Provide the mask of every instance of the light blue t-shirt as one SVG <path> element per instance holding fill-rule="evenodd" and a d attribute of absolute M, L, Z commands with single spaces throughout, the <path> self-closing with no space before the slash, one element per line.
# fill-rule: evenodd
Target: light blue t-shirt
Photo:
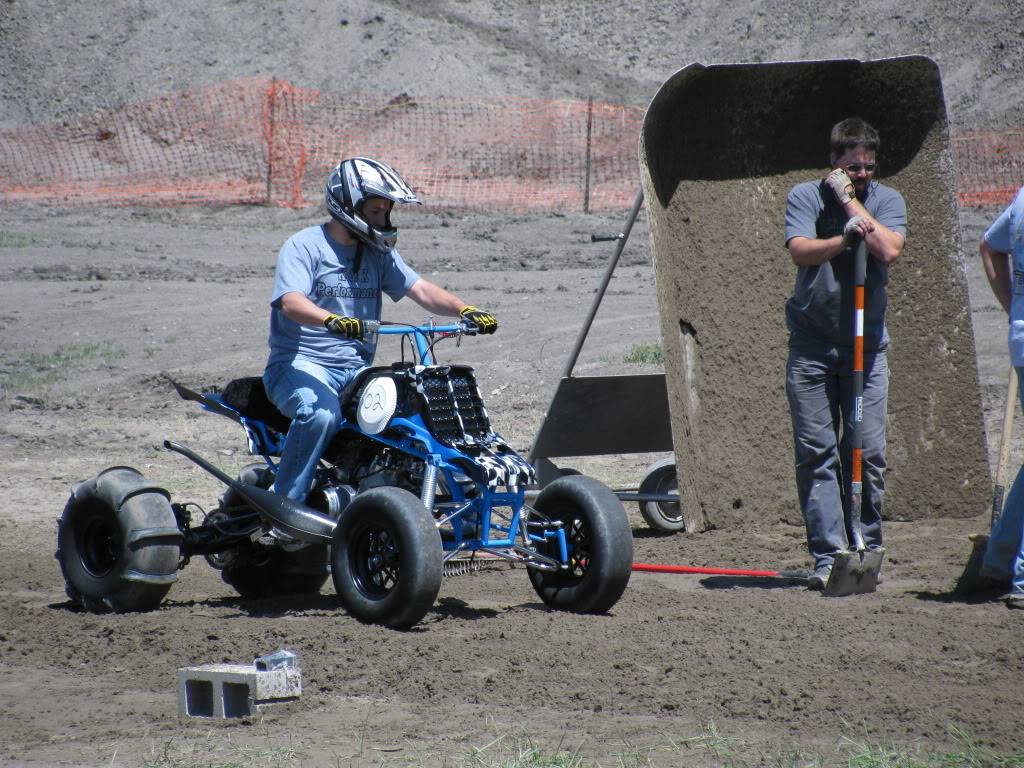
<path fill-rule="evenodd" d="M 786 303 L 786 319 L 792 343 L 814 346 L 853 346 L 853 249 L 847 250 L 820 266 L 799 267 L 792 296 Z M 785 217 L 785 243 L 798 236 L 814 239 L 823 239 L 841 235 L 849 217 L 822 180 L 798 184 L 789 192 Z M 867 352 L 886 348 L 889 342 L 885 321 L 887 301 L 888 265 L 868 256 L 865 286 L 864 346 Z M 891 230 L 905 237 L 907 217 L 905 201 L 898 191 L 872 180 L 862 203 L 871 216 Z"/>
<path fill-rule="evenodd" d="M 330 368 L 350 369 L 371 364 L 376 349 L 376 337 L 371 335 L 363 341 L 348 340 L 321 327 L 304 326 L 288 318 L 280 308 L 280 298 L 289 291 L 302 293 L 318 306 L 341 316 L 380 320 L 383 292 L 396 302 L 402 298 L 419 278 L 418 274 L 405 263 L 395 248 L 386 254 L 364 245 L 358 274 L 354 273 L 357 246 L 347 246 L 334 242 L 322 224 L 301 230 L 286 241 L 279 253 L 271 302 L 268 365 L 300 357 Z"/>
<path fill-rule="evenodd" d="M 1013 272 L 1012 279 L 1012 296 L 1009 322 L 1008 345 L 1012 364 L 1017 367 L 1024 366 L 1024 186 L 1018 192 L 1013 202 L 997 218 L 985 233 L 984 240 L 994 250 L 1011 255 Z"/>

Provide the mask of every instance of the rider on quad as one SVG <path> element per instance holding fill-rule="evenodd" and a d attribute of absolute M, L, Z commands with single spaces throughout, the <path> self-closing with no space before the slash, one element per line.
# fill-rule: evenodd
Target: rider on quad
<path fill-rule="evenodd" d="M 382 292 L 396 302 L 406 295 L 432 314 L 460 317 L 476 326 L 480 333 L 493 334 L 498 324 L 494 315 L 470 305 L 448 291 L 421 277 L 405 263 L 395 246 L 398 234 L 389 217 L 395 203 L 421 203 L 399 174 L 383 162 L 357 156 L 341 162 L 326 181 L 325 200 L 332 219 L 321 225 L 307 227 L 289 238 L 279 252 L 271 301 L 269 356 L 263 376 L 266 393 L 279 410 L 291 419 L 272 490 L 302 503 L 309 492 L 320 457 L 338 430 L 342 417 L 338 393 L 374 359 L 376 337 L 365 337 L 366 320 L 381 320 Z"/>
<path fill-rule="evenodd" d="M 438 599 L 445 563 L 482 554 L 525 565 L 533 588 L 548 607 L 581 612 L 607 612 L 624 593 L 632 568 L 632 533 L 619 497 L 593 477 L 567 475 L 547 485 L 527 504 L 527 490 L 536 480 L 534 470 L 491 426 L 471 366 L 434 363 L 434 343 L 468 333 L 494 333 L 497 320 L 420 277 L 399 257 L 389 213 L 395 202 L 419 202 L 392 168 L 366 158 L 343 161 L 329 179 L 325 193 L 332 220 L 291 236 L 280 252 L 272 301 L 270 355 L 262 381 L 247 376 L 205 393 L 172 381 L 180 396 L 243 426 L 252 452 L 267 463 L 248 465 L 235 480 L 183 445 L 166 439 L 163 446 L 189 459 L 229 487 L 209 514 L 194 502 L 171 502 L 171 494 L 130 467 L 114 466 L 75 486 L 59 521 L 57 554 L 70 600 L 89 611 L 143 611 L 157 608 L 189 559 L 200 554 L 243 599 L 317 594 L 330 576 L 342 607 L 356 619 L 404 629 L 422 620 Z M 397 300 L 406 295 L 432 313 L 462 316 L 460 323 L 380 324 L 381 293 Z M 376 334 L 399 334 L 413 343 L 413 360 L 372 368 Z M 203 513 L 198 525 L 193 525 L 192 508 Z M 267 407 L 264 388 L 280 412 Z M 271 456 L 280 456 L 276 479 Z"/>

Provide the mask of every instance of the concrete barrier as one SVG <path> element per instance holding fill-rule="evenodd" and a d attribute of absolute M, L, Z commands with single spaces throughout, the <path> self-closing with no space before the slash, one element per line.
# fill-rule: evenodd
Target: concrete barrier
<path fill-rule="evenodd" d="M 680 494 L 690 530 L 748 519 L 802 523 L 795 490 L 791 425 L 783 383 L 788 340 L 783 309 L 797 272 L 784 246 L 783 226 L 786 197 L 791 186 L 827 173 L 831 125 L 848 116 L 861 116 L 880 129 L 882 144 L 878 157 L 883 181 L 901 192 L 907 201 L 910 228 L 904 253 L 890 270 L 888 323 L 891 336 L 886 519 L 974 516 L 988 509 L 991 487 L 955 196 L 955 178 L 939 69 L 929 58 L 914 56 L 863 62 L 854 60 L 757 64 L 689 65 L 665 82 L 648 107 L 641 132 L 640 160 L 657 281 L 675 453 L 680 467 Z"/>

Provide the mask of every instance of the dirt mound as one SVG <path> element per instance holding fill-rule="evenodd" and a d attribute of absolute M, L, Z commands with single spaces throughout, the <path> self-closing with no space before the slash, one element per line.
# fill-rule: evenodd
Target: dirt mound
<path fill-rule="evenodd" d="M 666 78 L 685 64 L 840 58 L 868 59 L 920 53 L 934 58 L 942 69 L 952 122 L 955 127 L 1024 126 L 1024 94 L 1017 85 L 1024 74 L 1024 43 L 1017 0 L 999 0 L 966 6 L 958 0 L 944 0 L 896 10 L 885 0 L 869 0 L 853 7 L 789 0 L 770 5 L 651 0 L 625 5 L 572 0 L 539 7 L 531 3 L 449 0 L 379 3 L 361 0 L 340 6 L 309 0 L 265 5 L 257 12 L 243 2 L 212 5 L 196 0 L 173 3 L 74 0 L 59 3 L 10 0 L 0 7 L 0 128 L 56 119 L 248 75 L 274 76 L 334 93 L 518 96 L 595 99 L 644 105 Z"/>

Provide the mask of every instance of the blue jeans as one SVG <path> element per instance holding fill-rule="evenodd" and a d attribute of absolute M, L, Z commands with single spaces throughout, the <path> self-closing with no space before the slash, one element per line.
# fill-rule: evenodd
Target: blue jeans
<path fill-rule="evenodd" d="M 1011 583 L 1011 593 L 1024 596 L 1024 465 L 1017 474 L 1010 491 L 1005 500 L 1001 516 L 992 530 L 982 563 L 981 571 L 982 575 L 996 580 Z M 1018 396 L 1024 408 L 1024 367 L 1017 367 L 1018 381 Z"/>
<path fill-rule="evenodd" d="M 331 369 L 306 360 L 294 359 L 288 362 L 275 363 L 266 368 L 263 379 L 268 396 L 278 409 L 292 420 L 284 443 L 273 490 L 294 500 L 303 502 L 311 489 L 316 468 L 325 449 L 338 431 L 342 418 L 338 394 L 363 368 Z"/>
<path fill-rule="evenodd" d="M 850 428 L 853 383 L 852 374 L 852 351 L 827 346 L 813 351 L 791 346 L 786 371 L 786 391 L 789 402 L 793 427 L 796 481 L 800 506 L 805 522 L 809 550 L 815 561 L 815 568 L 831 565 L 836 552 L 848 549 L 844 510 L 851 500 L 851 476 L 852 436 Z M 862 503 L 859 512 L 864 543 L 869 549 L 882 547 L 881 513 L 884 492 L 885 448 L 885 425 L 889 376 L 885 351 L 865 354 L 862 431 Z"/>

